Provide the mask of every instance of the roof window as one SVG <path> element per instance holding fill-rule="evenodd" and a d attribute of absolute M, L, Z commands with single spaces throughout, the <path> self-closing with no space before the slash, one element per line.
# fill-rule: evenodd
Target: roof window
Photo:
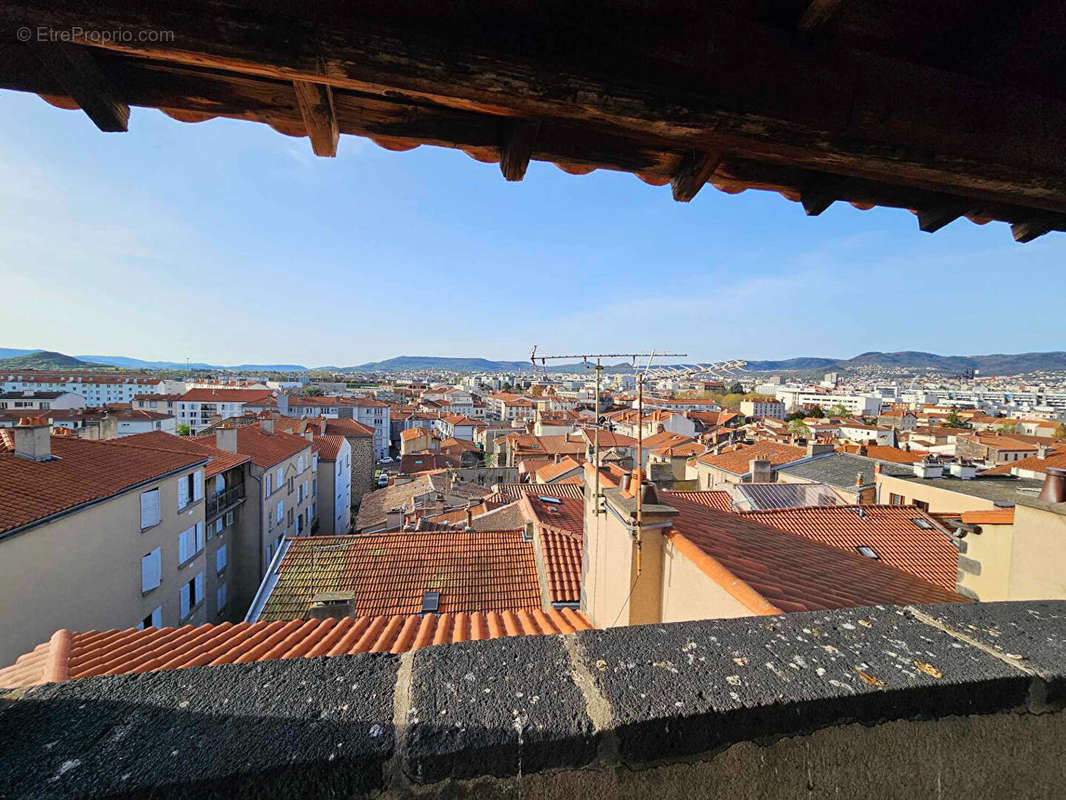
<path fill-rule="evenodd" d="M 879 557 L 876 553 L 871 547 L 867 546 L 859 546 L 856 548 L 859 553 L 865 557 L 870 559 L 879 560 Z"/>

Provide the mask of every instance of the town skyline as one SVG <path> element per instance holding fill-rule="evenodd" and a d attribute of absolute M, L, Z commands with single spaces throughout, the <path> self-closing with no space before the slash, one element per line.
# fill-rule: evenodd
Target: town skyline
<path fill-rule="evenodd" d="M 359 353 L 358 364 L 409 352 L 519 360 L 535 342 L 547 353 L 662 345 L 699 359 L 839 356 L 883 349 L 949 353 L 1026 352 L 1052 349 L 1062 332 L 1054 292 L 1029 292 L 1024 325 L 977 325 L 1000 314 L 1003 285 L 1054 286 L 1066 244 L 1049 236 L 1020 249 L 990 227 L 959 221 L 930 236 L 918 232 L 911 214 L 890 208 L 862 212 L 840 202 L 815 219 L 775 193 L 747 192 L 734 197 L 708 189 L 686 205 L 628 175 L 599 171 L 579 178 L 535 162 L 520 187 L 501 181 L 495 166 L 475 164 L 463 152 L 427 147 L 395 154 L 356 137 L 343 138 L 337 159 L 315 159 L 304 142 L 241 122 L 218 120 L 190 126 L 140 109 L 137 136 L 86 136 L 92 124 L 79 114 L 50 107 L 32 96 L 7 92 L 0 99 L 3 116 L 20 122 L 0 132 L 0 257 L 15 302 L 0 322 L 0 343 L 71 353 L 113 353 L 120 348 L 146 360 L 349 365 L 345 353 Z M 236 335 L 302 310 L 307 334 L 299 338 Z M 522 298 L 523 311 L 485 337 L 475 324 Z M 158 304 L 142 301 L 156 292 L 181 313 L 175 324 L 160 326 Z M 397 315 L 396 304 L 418 300 L 453 311 Z M 654 331 L 633 330 L 654 320 Z"/>

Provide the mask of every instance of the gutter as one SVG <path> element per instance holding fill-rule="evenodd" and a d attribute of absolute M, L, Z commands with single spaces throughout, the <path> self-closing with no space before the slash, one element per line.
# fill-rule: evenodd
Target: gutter
<path fill-rule="evenodd" d="M 246 622 L 253 623 L 257 621 L 279 578 L 277 570 L 291 543 L 291 539 L 285 537 L 272 560 L 251 604 L 244 620 Z"/>

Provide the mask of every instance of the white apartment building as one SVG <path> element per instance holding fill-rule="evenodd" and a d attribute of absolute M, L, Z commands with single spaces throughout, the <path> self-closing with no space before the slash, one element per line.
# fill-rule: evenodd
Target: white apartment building
<path fill-rule="evenodd" d="M 750 401 L 746 400 L 741 402 L 739 412 L 746 417 L 768 417 L 776 419 L 784 419 L 786 414 L 786 409 L 784 403 L 777 401 Z"/>
<path fill-rule="evenodd" d="M 785 405 L 786 409 L 800 409 L 808 406 L 821 408 L 827 410 L 836 406 L 842 406 L 850 415 L 861 416 L 878 416 L 881 410 L 882 402 L 880 397 L 873 395 L 825 393 L 797 387 L 775 387 L 774 394 L 776 399 Z"/>
<path fill-rule="evenodd" d="M 241 416 L 248 412 L 256 412 L 275 408 L 277 404 L 272 391 L 265 389 L 227 389 L 193 388 L 176 400 L 178 425 L 188 425 L 193 433 L 198 433 L 213 422 L 231 417 Z"/>
<path fill-rule="evenodd" d="M 86 406 L 85 398 L 72 392 L 54 391 L 23 390 L 19 391 L 6 391 L 0 394 L 0 411 L 26 411 L 80 409 Z"/>
<path fill-rule="evenodd" d="M 123 375 L 122 373 L 106 374 L 76 373 L 44 370 L 30 373 L 0 373 L 0 392 L 35 391 L 54 391 L 72 393 L 84 398 L 85 405 L 97 407 L 112 403 L 130 403 L 134 395 L 155 390 L 159 380 L 143 376 Z"/>

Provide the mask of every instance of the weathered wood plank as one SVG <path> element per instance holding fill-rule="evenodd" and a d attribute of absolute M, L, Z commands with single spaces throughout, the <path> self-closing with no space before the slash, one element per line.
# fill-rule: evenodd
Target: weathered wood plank
<path fill-rule="evenodd" d="M 541 125 L 540 121 L 522 120 L 505 120 L 502 125 L 502 140 L 500 148 L 500 169 L 506 181 L 521 181 L 525 175 Z"/>
<path fill-rule="evenodd" d="M 967 213 L 969 206 L 965 203 L 957 201 L 949 201 L 945 204 L 929 208 L 917 210 L 918 225 L 920 230 L 927 233 L 934 233 Z"/>
<path fill-rule="evenodd" d="M 312 83 L 295 79 L 293 86 L 298 106 L 311 142 L 313 151 L 316 155 L 324 157 L 336 157 L 339 137 L 339 129 L 334 105 L 332 88 L 327 85 Z"/>
<path fill-rule="evenodd" d="M 13 0 L 0 7 L 0 17 L 62 25 L 95 23 L 131 29 L 132 39 L 99 44 L 122 52 L 243 73 L 327 83 L 335 87 L 375 93 L 397 92 L 455 108 L 549 121 L 568 120 L 671 141 L 675 151 L 717 149 L 784 164 L 1059 212 L 1066 211 L 1066 168 L 1044 157 L 1040 143 L 1066 138 L 1062 101 L 984 85 L 974 79 L 919 64 L 903 64 L 857 52 L 836 53 L 824 59 L 750 23 L 739 38 L 729 25 L 711 26 L 699 52 L 640 52 L 638 30 L 610 34 L 631 49 L 622 51 L 609 37 L 569 49 L 554 41 L 546 52 L 535 34 L 523 39 L 523 25 L 513 25 L 509 35 L 491 36 L 484 31 L 417 30 L 395 19 L 375 22 L 358 15 L 335 15 L 324 25 L 293 0 L 278 0 L 266 14 L 245 0 L 190 0 L 178 9 L 169 5 L 133 6 L 112 0 L 87 11 L 72 0 L 46 4 L 37 0 Z M 176 45 L 140 41 L 138 30 L 174 29 Z M 1018 123 L 1020 110 L 1039 108 L 1045 124 L 1040 132 Z M 665 32 L 657 30 L 654 42 L 662 43 Z"/>
<path fill-rule="evenodd" d="M 1052 226 L 1046 222 L 1038 220 L 1015 223 L 1011 226 L 1013 238 L 1020 243 L 1027 243 L 1046 234 L 1052 230 Z"/>
<path fill-rule="evenodd" d="M 102 132 L 127 132 L 130 109 L 128 105 L 118 100 L 118 92 L 106 75 L 102 72 L 90 50 L 82 46 L 56 42 L 33 45 L 28 45 L 39 62 L 59 83 Z"/>
<path fill-rule="evenodd" d="M 713 150 L 704 152 L 689 151 L 682 159 L 677 171 L 671 180 L 673 196 L 676 201 L 683 202 L 690 202 L 710 178 L 722 161 L 723 155 L 722 151 Z"/>

